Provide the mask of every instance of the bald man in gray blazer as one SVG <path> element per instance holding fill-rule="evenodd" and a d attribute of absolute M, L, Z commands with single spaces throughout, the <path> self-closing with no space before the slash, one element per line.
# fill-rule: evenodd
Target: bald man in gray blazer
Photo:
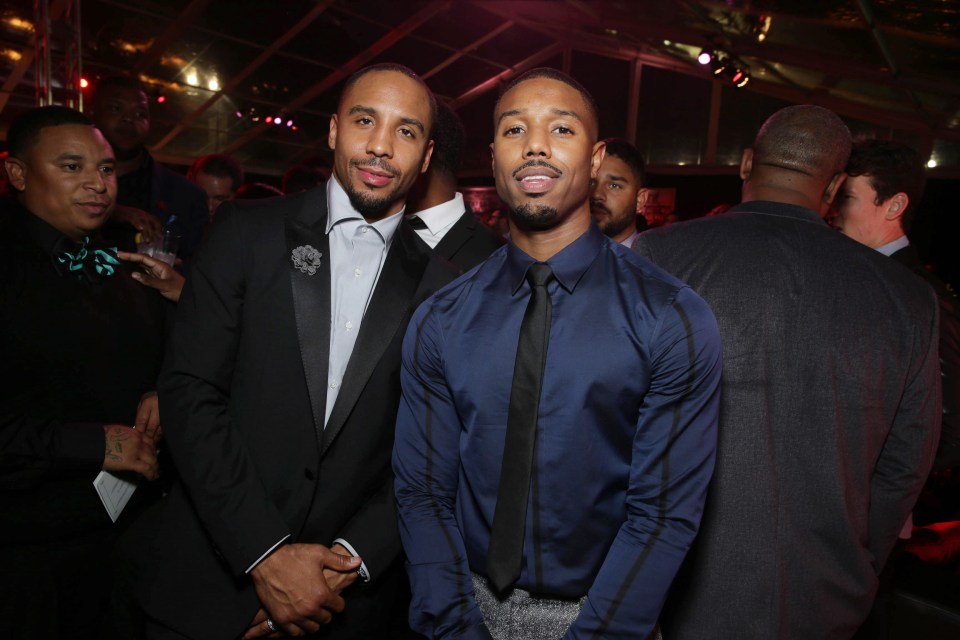
<path fill-rule="evenodd" d="M 851 638 L 869 611 L 880 571 L 931 467 L 938 437 L 941 405 L 937 348 L 938 310 L 934 294 L 917 287 L 910 273 L 875 252 L 831 230 L 822 219 L 842 183 L 851 145 L 849 130 L 835 114 L 816 106 L 793 106 L 775 113 L 762 127 L 753 146 L 742 156 L 743 202 L 723 215 L 642 233 L 634 249 L 692 286 L 711 306 L 719 322 L 724 352 L 717 465 L 698 539 L 674 588 L 662 619 L 663 637 L 672 640 L 735 638 L 742 640 Z"/>

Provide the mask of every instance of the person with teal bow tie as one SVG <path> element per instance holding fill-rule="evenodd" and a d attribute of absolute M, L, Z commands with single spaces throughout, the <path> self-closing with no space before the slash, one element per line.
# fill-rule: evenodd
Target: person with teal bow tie
<path fill-rule="evenodd" d="M 3 161 L 15 199 L 4 203 L 0 224 L 0 544 L 4 550 L 0 578 L 0 614 L 6 619 L 4 636 L 26 638 L 100 638 L 111 589 L 111 561 L 115 540 L 153 493 L 143 482 L 113 523 L 92 483 L 102 469 L 134 480 L 158 477 L 156 441 L 159 435 L 159 413 L 154 390 L 162 355 L 168 302 L 158 292 L 141 285 L 130 275 L 134 267 L 121 263 L 114 248 L 101 242 L 99 231 L 114 210 L 117 188 L 114 153 L 102 134 L 79 111 L 51 105 L 24 112 L 8 130 L 9 155 Z"/>

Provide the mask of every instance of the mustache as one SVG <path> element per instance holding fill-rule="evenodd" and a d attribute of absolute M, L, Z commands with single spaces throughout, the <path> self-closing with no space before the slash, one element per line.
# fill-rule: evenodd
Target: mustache
<path fill-rule="evenodd" d="M 362 161 L 355 159 L 350 159 L 349 165 L 356 168 L 366 167 L 379 169 L 387 173 L 392 177 L 395 178 L 399 176 L 401 172 L 397 169 L 380 158 L 375 157 L 366 161 Z"/>
<path fill-rule="evenodd" d="M 595 200 L 591 200 L 590 205 L 592 209 L 599 209 L 604 211 L 608 214 L 611 214 L 611 212 L 606 206 Z"/>
<path fill-rule="evenodd" d="M 517 174 L 525 169 L 535 167 L 545 167 L 550 169 L 560 177 L 563 173 L 561 170 L 553 165 L 543 160 L 531 160 L 516 168 L 512 173 L 511 177 L 515 178 Z"/>

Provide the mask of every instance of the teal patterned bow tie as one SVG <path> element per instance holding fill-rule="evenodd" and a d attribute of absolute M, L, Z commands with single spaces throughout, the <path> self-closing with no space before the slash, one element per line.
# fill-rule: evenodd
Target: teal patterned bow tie
<path fill-rule="evenodd" d="M 103 249 L 90 247 L 90 236 L 85 237 L 81 246 L 73 251 L 63 251 L 55 256 L 57 263 L 63 267 L 60 271 L 75 275 L 81 279 L 85 279 L 91 282 L 98 282 L 103 278 L 114 274 L 119 261 L 116 247 Z"/>

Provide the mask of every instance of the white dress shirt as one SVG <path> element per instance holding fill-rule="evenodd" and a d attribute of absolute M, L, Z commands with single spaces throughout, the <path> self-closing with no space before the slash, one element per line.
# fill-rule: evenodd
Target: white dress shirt
<path fill-rule="evenodd" d="M 325 425 L 330 416 L 366 310 L 379 277 L 385 258 L 401 220 L 403 211 L 370 224 L 353 208 L 345 191 L 333 175 L 327 184 L 328 208 L 329 212 L 327 227 L 331 280 L 331 316 Z"/>
<path fill-rule="evenodd" d="M 457 192 L 452 200 L 418 212 L 408 217 L 419 217 L 425 224 L 427 228 L 415 230 L 418 235 L 431 249 L 435 248 L 464 212 L 465 208 L 462 194 Z"/>

